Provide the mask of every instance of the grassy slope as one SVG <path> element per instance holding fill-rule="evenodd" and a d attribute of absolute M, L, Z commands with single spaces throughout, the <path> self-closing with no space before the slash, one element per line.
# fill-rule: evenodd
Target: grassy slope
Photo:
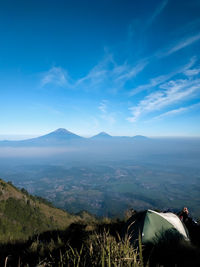
<path fill-rule="evenodd" d="M 0 179 L 0 242 L 5 242 L 15 240 L 24 240 L 33 235 L 44 231 L 56 229 L 64 229 L 69 226 L 72 222 L 76 222 L 80 219 L 78 216 L 72 215 L 62 210 L 55 208 L 39 199 L 30 195 L 26 192 L 22 190 L 22 191 L 16 188 L 11 184 L 7 183 Z"/>
<path fill-rule="evenodd" d="M 183 240 L 163 239 L 154 247 L 149 250 L 144 251 L 143 257 L 141 256 L 142 248 L 135 250 L 128 240 L 121 239 L 118 235 L 123 228 L 124 222 L 107 219 L 97 221 L 96 219 L 85 211 L 76 216 L 55 208 L 41 199 L 30 195 L 24 190 L 17 189 L 13 185 L 0 180 L 0 266 L 3 266 L 8 261 L 9 266 L 40 266 L 121 266 L 133 266 L 137 267 L 152 266 L 176 266 L 180 267 L 187 266 L 199 266 L 200 258 L 200 247 L 199 243 L 195 247 L 191 244 Z M 143 261 L 151 263 L 143 265 Z M 31 235 L 33 237 L 28 240 Z M 197 239 L 199 241 L 199 235 Z"/>

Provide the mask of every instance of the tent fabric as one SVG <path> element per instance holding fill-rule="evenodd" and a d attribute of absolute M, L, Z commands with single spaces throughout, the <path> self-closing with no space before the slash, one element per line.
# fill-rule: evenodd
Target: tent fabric
<path fill-rule="evenodd" d="M 149 210 L 150 211 L 147 211 L 144 223 L 144 225 L 142 233 L 142 239 L 143 243 L 145 243 L 152 240 L 160 233 L 162 233 L 173 227 L 168 221 L 159 215 L 159 214 Z"/>
<path fill-rule="evenodd" d="M 187 240 L 188 236 L 186 229 L 183 224 L 179 218 L 176 214 L 170 212 L 166 213 L 160 213 L 162 212 L 158 213 L 161 217 L 165 218 L 168 222 L 172 224 L 174 228 L 178 230 L 178 232 L 180 232 Z M 150 211 L 156 213 L 158 212 L 152 211 Z"/>
<path fill-rule="evenodd" d="M 127 222 L 126 227 L 126 232 L 129 236 L 130 238 L 130 242 L 134 242 L 138 239 L 139 235 L 139 233 L 141 233 L 142 241 L 143 244 L 151 242 L 152 243 L 154 243 L 158 241 L 163 235 L 169 233 L 174 236 L 181 235 L 185 240 L 189 240 L 187 232 L 178 216 L 172 213 L 162 213 L 156 212 L 152 210 L 145 210 L 147 211 L 137 213 L 132 216 Z"/>

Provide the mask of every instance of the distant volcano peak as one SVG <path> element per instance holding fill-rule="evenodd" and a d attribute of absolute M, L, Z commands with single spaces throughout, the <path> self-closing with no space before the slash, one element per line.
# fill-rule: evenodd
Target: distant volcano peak
<path fill-rule="evenodd" d="M 140 135 L 133 136 L 134 139 L 139 140 L 145 140 L 149 139 L 145 136 L 141 135 Z"/>
<path fill-rule="evenodd" d="M 64 128 L 58 128 L 58 129 L 53 132 L 56 133 L 72 133 Z"/>
<path fill-rule="evenodd" d="M 58 129 L 45 135 L 29 140 L 26 140 L 26 142 L 29 142 L 40 145 L 45 145 L 50 144 L 48 145 L 55 146 L 61 144 L 67 143 L 68 145 L 68 141 L 71 140 L 83 139 L 83 138 L 63 128 L 58 128 Z"/>
<path fill-rule="evenodd" d="M 54 139 L 54 137 L 57 138 L 81 138 L 83 138 L 77 135 L 72 132 L 69 131 L 64 128 L 58 128 L 58 129 L 54 131 L 49 133 L 49 134 L 42 136 L 44 137 L 48 137 L 48 139 L 51 135 Z"/>
<path fill-rule="evenodd" d="M 94 139 L 99 138 L 109 138 L 113 137 L 105 132 L 100 132 L 100 133 L 92 137 L 92 138 L 96 138 Z"/>
<path fill-rule="evenodd" d="M 104 136 L 111 136 L 107 133 L 105 132 L 101 132 L 97 135 L 101 136 L 99 135 Z"/>

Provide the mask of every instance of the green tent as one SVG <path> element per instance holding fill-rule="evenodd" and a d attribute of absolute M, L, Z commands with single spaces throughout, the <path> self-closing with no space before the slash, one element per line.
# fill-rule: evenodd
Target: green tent
<path fill-rule="evenodd" d="M 158 242 L 160 238 L 167 237 L 180 237 L 186 239 L 184 240 L 189 240 L 187 231 L 185 227 L 181 221 L 178 216 L 173 213 L 169 212 L 170 213 L 164 213 L 158 212 L 151 210 L 145 210 L 147 211 L 137 213 L 132 216 L 126 223 L 126 231 L 132 243 L 138 239 L 139 234 L 141 234 L 141 239 L 143 244 L 150 243 L 154 243 Z"/>

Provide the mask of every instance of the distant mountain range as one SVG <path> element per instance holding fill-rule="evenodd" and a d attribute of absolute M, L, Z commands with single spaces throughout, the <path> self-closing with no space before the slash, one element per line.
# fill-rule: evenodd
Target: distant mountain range
<path fill-rule="evenodd" d="M 135 140 L 147 140 L 148 138 L 144 136 L 138 135 L 132 137 L 124 136 L 112 136 L 108 134 L 105 132 L 101 132 L 98 134 L 89 138 L 82 137 L 71 132 L 63 128 L 60 128 L 56 130 L 45 135 L 34 138 L 24 140 L 12 141 L 8 140 L 0 141 L 0 146 L 12 146 L 16 147 L 23 146 L 38 146 L 36 147 L 45 146 L 65 146 L 71 144 L 75 144 L 79 143 L 83 144 L 92 141 L 117 141 L 130 140 L 128 141 Z"/>

